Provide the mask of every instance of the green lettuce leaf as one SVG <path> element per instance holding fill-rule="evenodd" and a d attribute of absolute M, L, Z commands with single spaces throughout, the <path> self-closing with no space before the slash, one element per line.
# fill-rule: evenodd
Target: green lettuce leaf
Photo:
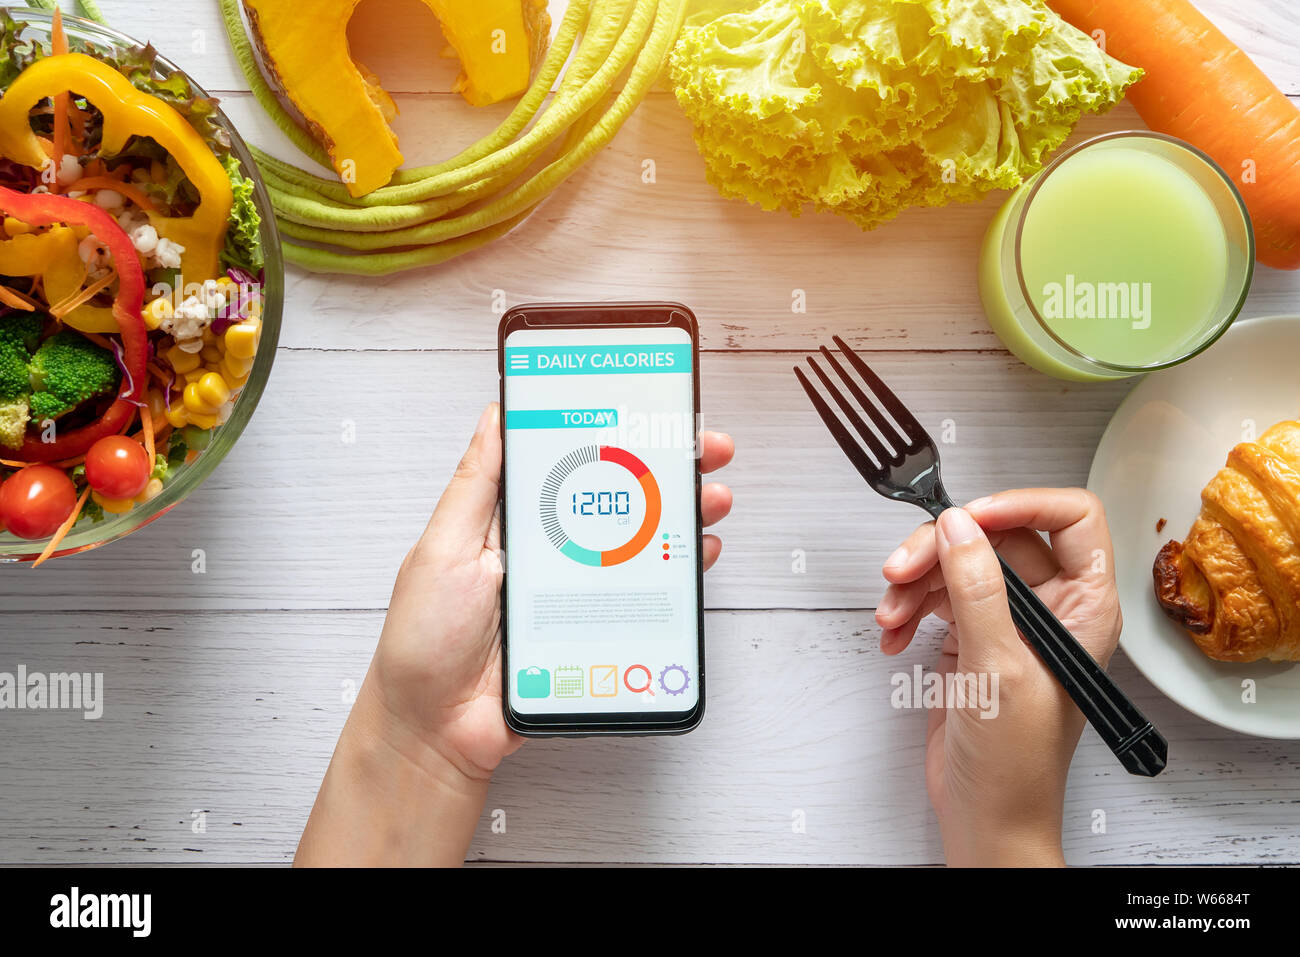
<path fill-rule="evenodd" d="M 31 39 L 23 39 L 19 35 L 27 24 L 12 17 L 7 8 L 0 8 L 0 88 L 7 88 L 13 81 L 34 59 L 46 55 L 39 42 Z"/>
<path fill-rule="evenodd" d="M 261 218 L 256 206 L 253 181 L 242 175 L 239 160 L 232 154 L 226 156 L 223 161 L 232 187 L 233 199 L 230 224 L 227 230 L 225 245 L 221 258 L 223 263 L 240 268 L 254 276 L 258 275 L 265 263 L 265 256 L 260 237 Z"/>
<path fill-rule="evenodd" d="M 670 60 L 670 78 L 679 103 L 692 122 L 710 182 L 724 195 L 796 214 L 809 207 L 836 212 L 872 229 L 909 207 L 977 200 L 991 189 L 1012 189 L 1041 168 L 1045 156 L 1067 139 L 1082 113 L 1107 110 L 1142 73 L 1111 58 L 1038 0 L 695 0 Z"/>

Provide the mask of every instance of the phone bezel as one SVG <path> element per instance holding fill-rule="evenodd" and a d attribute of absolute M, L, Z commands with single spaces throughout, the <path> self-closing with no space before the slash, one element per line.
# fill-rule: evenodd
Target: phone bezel
<path fill-rule="evenodd" d="M 523 714 L 512 709 L 510 698 L 510 662 L 507 615 L 509 576 L 502 570 L 502 704 L 507 726 L 516 733 L 529 737 L 636 736 L 687 733 L 699 725 L 704 713 L 706 685 L 702 555 L 703 525 L 700 502 L 701 479 L 698 454 L 695 458 L 697 639 L 698 645 L 697 703 L 690 710 L 673 712 L 650 712 Z M 505 501 L 505 406 L 504 347 L 509 334 L 520 329 L 643 328 L 650 325 L 686 329 L 690 338 L 692 354 L 692 395 L 694 420 L 698 425 L 700 410 L 699 339 L 697 318 L 687 306 L 671 302 L 595 302 L 591 303 L 532 303 L 513 307 L 504 314 L 498 326 L 498 370 L 501 409 L 502 477 L 499 494 L 502 548 L 508 547 Z"/>

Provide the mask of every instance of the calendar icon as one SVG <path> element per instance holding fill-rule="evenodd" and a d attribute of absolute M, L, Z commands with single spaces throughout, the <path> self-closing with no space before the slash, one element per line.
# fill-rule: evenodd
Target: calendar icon
<path fill-rule="evenodd" d="M 579 698 L 584 696 L 585 677 L 583 668 L 579 666 L 560 666 L 555 669 L 554 676 L 554 696 L 558 698 Z"/>

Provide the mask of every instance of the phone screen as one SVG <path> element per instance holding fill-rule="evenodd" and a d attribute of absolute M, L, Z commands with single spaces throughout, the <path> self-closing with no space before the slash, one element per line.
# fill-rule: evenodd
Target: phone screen
<path fill-rule="evenodd" d="M 648 726 L 696 711 L 701 698 L 700 621 L 694 346 L 688 329 L 653 324 L 641 327 L 523 328 L 507 333 L 502 354 L 505 445 L 506 682 L 510 708 L 525 720 L 562 724 L 563 714 L 587 726 L 622 720 Z"/>

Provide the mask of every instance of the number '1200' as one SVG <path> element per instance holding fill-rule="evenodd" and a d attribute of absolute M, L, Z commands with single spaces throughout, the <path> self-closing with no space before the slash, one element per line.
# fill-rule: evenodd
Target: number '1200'
<path fill-rule="evenodd" d="M 630 511 L 630 493 L 626 491 L 604 491 L 596 492 L 589 491 L 572 494 L 572 510 L 575 515 L 587 516 L 628 515 Z"/>

